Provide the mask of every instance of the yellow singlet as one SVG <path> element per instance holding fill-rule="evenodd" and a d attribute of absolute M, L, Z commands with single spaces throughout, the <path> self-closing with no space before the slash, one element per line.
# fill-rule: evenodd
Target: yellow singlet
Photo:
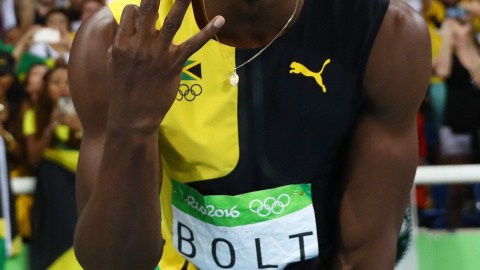
<path fill-rule="evenodd" d="M 172 211 L 171 202 L 172 194 L 171 178 L 186 183 L 194 181 L 218 178 L 227 175 L 236 167 L 239 157 L 237 113 L 237 102 L 238 88 L 230 85 L 227 80 L 235 64 L 235 48 L 223 45 L 211 40 L 199 51 L 192 56 L 186 64 L 183 70 L 181 85 L 175 102 L 160 127 L 159 145 L 163 164 L 163 184 L 160 198 L 162 209 L 162 228 L 163 236 L 166 242 L 163 257 L 159 264 L 161 270 L 172 270 L 185 269 L 186 260 L 175 251 L 172 242 Z M 200 31 L 195 20 L 191 5 L 185 16 L 183 23 L 174 40 L 175 44 L 180 44 Z M 129 4 L 139 5 L 141 0 L 117 0 L 109 6 L 117 22 L 119 23 L 124 7 Z M 174 0 L 162 0 L 159 9 L 159 17 L 156 28 L 160 29 L 164 19 L 173 5 Z M 186 269 L 198 269 L 189 263 Z"/>

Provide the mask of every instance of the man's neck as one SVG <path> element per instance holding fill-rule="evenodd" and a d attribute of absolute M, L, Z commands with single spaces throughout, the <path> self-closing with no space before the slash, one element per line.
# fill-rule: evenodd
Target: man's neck
<path fill-rule="evenodd" d="M 221 15 L 225 17 L 226 23 L 217 35 L 221 42 L 234 47 L 249 48 L 255 48 L 264 46 L 270 42 L 280 32 L 294 12 L 297 0 L 280 1 L 266 0 L 234 0 L 230 1 L 220 0 L 193 0 L 193 7 L 197 24 L 201 28 L 207 24 L 207 18 L 205 18 L 205 12 L 210 20 L 217 15 Z M 288 28 L 295 22 L 303 6 L 305 0 L 298 0 L 298 7 L 295 15 Z"/>

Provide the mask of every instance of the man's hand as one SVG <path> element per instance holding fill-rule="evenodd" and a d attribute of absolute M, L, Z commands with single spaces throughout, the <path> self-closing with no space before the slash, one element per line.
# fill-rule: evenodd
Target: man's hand
<path fill-rule="evenodd" d="M 157 30 L 155 26 L 158 16 L 159 0 L 142 0 L 140 7 L 129 5 L 124 9 L 114 43 L 109 52 L 108 79 L 112 87 L 110 95 L 109 126 L 115 129 L 148 132 L 156 130 L 174 101 L 177 93 L 183 67 L 188 58 L 213 37 L 224 23 L 224 18 L 216 17 L 199 33 L 180 45 L 175 45 L 172 41 L 181 24 L 191 0 L 176 0 L 161 29 Z"/>
<path fill-rule="evenodd" d="M 171 43 L 178 30 L 191 0 L 176 0 L 161 29 L 156 29 L 160 0 L 142 0 L 140 7 L 126 6 L 118 26 L 109 9 L 105 8 L 93 15 L 83 23 L 76 35 L 69 64 L 69 80 L 72 97 L 83 128 L 83 135 L 77 174 L 77 199 L 79 218 L 75 235 L 75 254 L 84 269 L 154 269 L 163 253 L 163 242 L 161 230 L 161 213 L 159 199 L 159 192 L 162 185 L 162 171 L 158 148 L 158 126 L 173 103 L 180 84 L 181 73 L 186 60 L 214 36 L 224 22 L 224 18 L 216 17 L 199 33 L 180 45 Z"/>

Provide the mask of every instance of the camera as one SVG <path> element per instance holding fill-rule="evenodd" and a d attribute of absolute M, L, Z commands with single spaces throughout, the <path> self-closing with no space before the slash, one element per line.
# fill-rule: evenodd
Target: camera
<path fill-rule="evenodd" d="M 60 42 L 61 38 L 61 35 L 59 30 L 51 28 L 41 28 L 34 33 L 33 37 L 33 41 L 36 43 L 56 43 Z"/>
<path fill-rule="evenodd" d="M 61 97 L 58 99 L 58 103 L 57 105 L 60 112 L 61 113 L 65 115 L 71 114 L 75 114 L 75 110 L 73 102 L 71 97 Z"/>

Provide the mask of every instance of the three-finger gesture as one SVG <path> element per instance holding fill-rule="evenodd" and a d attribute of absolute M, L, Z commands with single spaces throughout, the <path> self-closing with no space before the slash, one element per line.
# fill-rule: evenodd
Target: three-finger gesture
<path fill-rule="evenodd" d="M 183 43 L 178 45 L 173 43 L 173 39 L 181 25 L 184 16 L 192 0 L 176 0 L 165 20 L 161 29 L 156 29 L 156 23 L 158 16 L 159 0 L 142 0 L 140 7 L 132 5 L 125 6 L 114 42 L 109 53 L 109 62 L 107 75 L 111 86 L 110 93 L 109 124 L 117 128 L 139 131 L 156 131 L 159 125 L 173 103 L 180 83 L 182 69 L 187 59 L 212 38 L 224 24 L 224 17 L 217 16 L 198 33 Z"/>

